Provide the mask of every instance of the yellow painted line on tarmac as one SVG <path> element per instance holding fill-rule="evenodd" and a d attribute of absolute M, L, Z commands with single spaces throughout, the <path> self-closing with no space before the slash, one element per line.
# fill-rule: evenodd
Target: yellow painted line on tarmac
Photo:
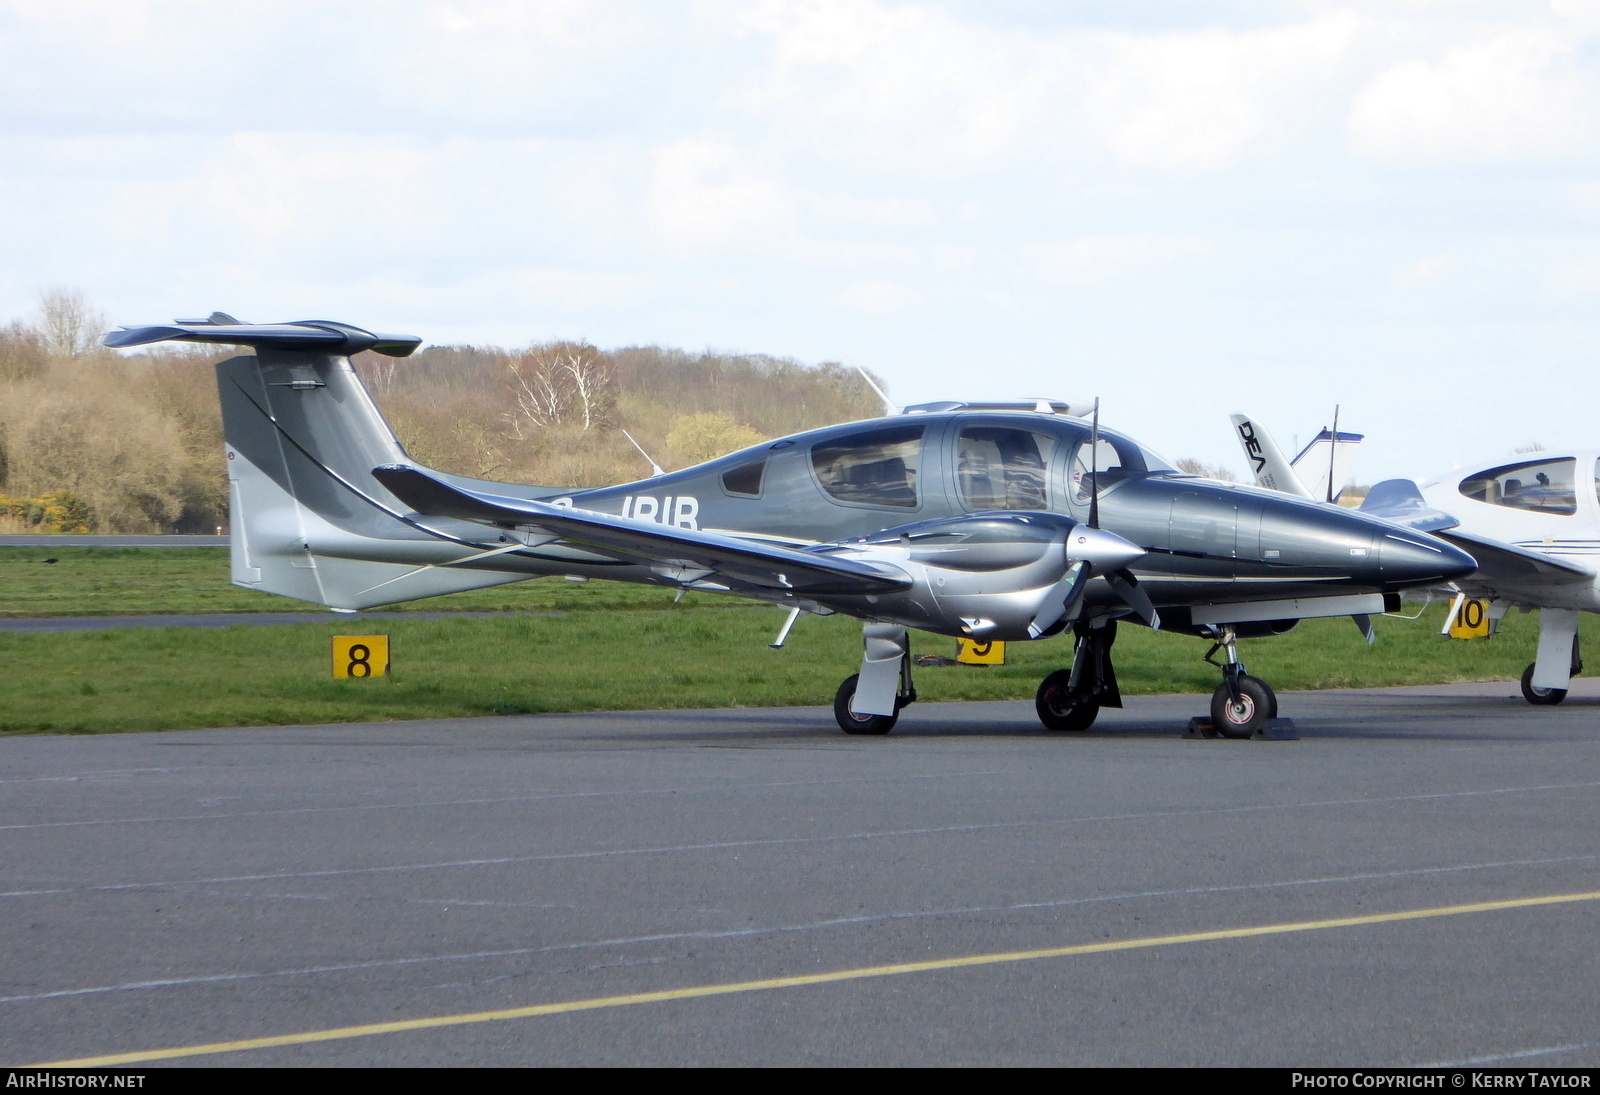
<path fill-rule="evenodd" d="M 1600 890 L 1259 926 L 1168 935 L 846 969 L 829 972 L 672 989 L 425 1018 L 333 1028 L 282 1035 L 55 1061 L 26 1066 L 32 1068 L 79 1068 L 102 1067 L 332 1041 L 371 1036 L 647 1004 L 974 967 L 1184 944 L 1237 939 L 1600 900 Z"/>

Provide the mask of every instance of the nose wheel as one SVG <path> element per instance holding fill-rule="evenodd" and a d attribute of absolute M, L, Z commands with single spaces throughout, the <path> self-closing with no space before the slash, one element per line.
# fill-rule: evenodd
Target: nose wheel
<path fill-rule="evenodd" d="M 1266 682 L 1247 674 L 1237 655 L 1235 634 L 1231 628 L 1222 628 L 1218 642 L 1207 653 L 1204 660 L 1221 668 L 1224 682 L 1214 691 L 1210 707 L 1214 730 L 1227 738 L 1251 738 L 1270 720 L 1278 718 L 1278 705 L 1275 693 Z M 1219 649 L 1226 651 L 1226 663 L 1217 663 L 1213 657 Z"/>

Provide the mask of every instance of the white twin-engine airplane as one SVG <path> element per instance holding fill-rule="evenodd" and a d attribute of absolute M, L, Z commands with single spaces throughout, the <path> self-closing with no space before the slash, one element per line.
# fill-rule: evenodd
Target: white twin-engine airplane
<path fill-rule="evenodd" d="M 1479 568 L 1445 587 L 1456 594 L 1445 628 L 1447 632 L 1470 599 L 1485 602 L 1491 629 L 1513 608 L 1541 614 L 1537 659 L 1522 673 L 1521 691 L 1530 704 L 1553 705 L 1565 699 L 1571 676 L 1582 670 L 1577 630 L 1578 612 L 1600 612 L 1600 450 L 1561 450 L 1515 454 L 1472 471 L 1454 470 L 1418 484 L 1409 479 L 1391 479 L 1373 485 L 1360 510 L 1430 533 L 1468 551 Z M 1305 497 L 1318 497 L 1296 478 L 1301 461 L 1287 462 L 1260 423 L 1236 413 L 1231 420 L 1259 484 Z M 1326 446 L 1311 466 L 1334 469 L 1334 483 L 1340 483 L 1349 457 L 1329 459 Z M 1340 434 L 1338 448 L 1353 450 L 1361 436 Z M 1320 493 L 1334 501 L 1338 492 L 1322 486 Z M 1314 444 L 1329 437 L 1326 430 Z"/>

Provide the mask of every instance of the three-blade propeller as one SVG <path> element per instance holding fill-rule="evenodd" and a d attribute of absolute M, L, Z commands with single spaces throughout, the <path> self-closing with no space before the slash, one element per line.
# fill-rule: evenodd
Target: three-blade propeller
<path fill-rule="evenodd" d="M 1029 628 L 1030 638 L 1039 638 L 1064 619 L 1072 619 L 1077 616 L 1090 579 L 1102 575 L 1125 603 L 1150 627 L 1159 627 L 1159 616 L 1148 595 L 1139 585 L 1129 566 L 1147 553 L 1144 549 L 1116 534 L 1088 525 L 1078 525 L 1069 532 L 1065 546 L 1068 565 L 1063 576 L 1047 595 Z"/>
<path fill-rule="evenodd" d="M 1069 565 L 1066 572 L 1047 597 L 1029 628 L 1030 637 L 1038 638 L 1064 619 L 1075 619 L 1090 578 L 1099 574 L 1146 625 L 1159 628 L 1160 617 L 1149 596 L 1129 567 L 1146 554 L 1145 550 L 1121 537 L 1100 529 L 1098 468 L 1099 444 L 1099 400 L 1096 396 L 1093 407 L 1090 439 L 1089 508 L 1087 524 L 1078 526 L 1068 537 L 1067 554 Z"/>

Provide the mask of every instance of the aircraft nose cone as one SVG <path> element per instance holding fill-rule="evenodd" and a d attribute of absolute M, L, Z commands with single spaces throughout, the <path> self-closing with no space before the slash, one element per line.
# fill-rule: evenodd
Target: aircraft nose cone
<path fill-rule="evenodd" d="M 1380 540 L 1380 570 L 1385 583 L 1393 586 L 1430 584 L 1462 577 L 1477 570 L 1477 563 L 1469 554 L 1442 540 L 1420 534 L 1386 533 Z"/>
<path fill-rule="evenodd" d="M 1066 555 L 1069 562 L 1087 561 L 1099 573 L 1124 568 L 1145 555 L 1146 551 L 1137 545 L 1113 533 L 1079 524 L 1069 532 L 1066 539 Z"/>

